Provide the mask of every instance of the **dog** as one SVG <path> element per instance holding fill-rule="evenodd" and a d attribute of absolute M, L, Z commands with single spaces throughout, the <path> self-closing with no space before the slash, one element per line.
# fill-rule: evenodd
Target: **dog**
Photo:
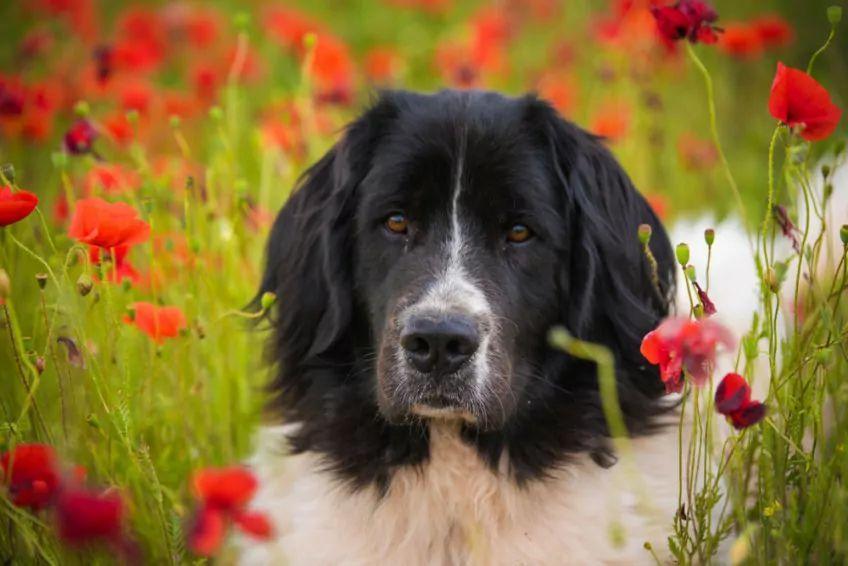
<path fill-rule="evenodd" d="M 252 464 L 261 482 L 254 506 L 272 516 L 277 532 L 273 541 L 241 545 L 242 563 L 337 564 L 474 564 L 654 563 L 645 546 L 664 548 L 677 505 L 678 443 L 658 371 L 639 354 L 641 338 L 669 314 L 675 291 L 675 258 L 663 225 L 600 139 L 560 117 L 550 105 L 533 95 L 512 98 L 491 92 L 446 90 L 433 94 L 386 90 L 346 129 L 340 141 L 307 171 L 279 214 L 269 236 L 266 268 L 259 293 L 274 292 L 279 299 L 269 348 L 276 370 L 270 387 L 273 424 L 263 428 Z M 595 366 L 550 346 L 547 332 L 558 325 L 582 339 L 605 345 L 614 355 L 618 394 L 640 478 L 617 464 L 599 393 Z M 636 234 L 641 224 L 652 226 L 650 249 L 658 265 L 654 274 Z"/>

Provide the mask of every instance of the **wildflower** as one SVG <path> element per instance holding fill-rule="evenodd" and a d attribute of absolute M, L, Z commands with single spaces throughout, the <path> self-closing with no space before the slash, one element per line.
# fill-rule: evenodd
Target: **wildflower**
<path fill-rule="evenodd" d="M 109 280 L 114 283 L 119 283 L 125 280 L 128 280 L 133 283 L 139 283 L 141 280 L 141 276 L 127 258 L 130 246 L 121 246 L 104 250 L 104 254 L 101 253 L 101 248 L 94 246 L 89 246 L 89 258 L 92 263 L 99 266 L 103 254 L 112 259 L 112 265 L 106 269 L 106 275 Z"/>
<path fill-rule="evenodd" d="M 98 132 L 88 120 L 80 119 L 75 122 L 65 134 L 63 139 L 65 149 L 70 153 L 74 155 L 80 155 L 88 153 L 92 151 L 94 141 L 98 136 Z"/>
<path fill-rule="evenodd" d="M 38 203 L 38 199 L 36 195 L 30 192 L 21 190 L 13 192 L 10 186 L 0 187 L 0 227 L 8 226 L 21 220 L 33 212 Z"/>
<path fill-rule="evenodd" d="M 547 71 L 539 79 L 537 83 L 536 90 L 541 98 L 547 100 L 562 116 L 569 116 L 576 105 L 577 94 L 576 89 L 576 81 L 571 79 L 566 73 Z"/>
<path fill-rule="evenodd" d="M 93 54 L 96 78 L 101 85 L 106 83 L 111 77 L 114 71 L 114 52 L 111 46 L 107 45 L 100 45 L 94 49 Z"/>
<path fill-rule="evenodd" d="M 703 0 L 680 0 L 673 5 L 662 7 L 655 6 L 651 7 L 651 12 L 656 21 L 658 30 L 663 39 L 672 42 L 687 38 L 692 43 L 701 42 L 707 44 L 715 43 L 718 39 L 717 29 L 713 24 L 718 18 L 717 12 Z"/>
<path fill-rule="evenodd" d="M 79 487 L 74 487 L 63 491 L 58 499 L 56 507 L 56 518 L 59 538 L 65 543 L 71 546 L 81 546 L 95 542 L 106 542 L 121 547 L 124 541 L 124 505 L 118 492 L 104 492 L 100 493 Z"/>
<path fill-rule="evenodd" d="M 47 507 L 54 499 L 60 487 L 60 480 L 53 449 L 49 446 L 42 444 L 18 444 L 13 451 L 4 453 L 0 462 L 3 474 L 3 481 L 7 486 L 12 503 L 17 506 L 38 510 Z"/>
<path fill-rule="evenodd" d="M 841 119 L 842 111 L 832 103 L 830 96 L 826 89 L 812 77 L 803 71 L 785 66 L 782 62 L 778 62 L 777 70 L 771 89 L 769 101 L 769 110 L 772 116 L 788 126 L 801 128 L 800 133 L 801 137 L 809 141 L 823 140 L 832 134 Z"/>
<path fill-rule="evenodd" d="M 715 407 L 718 412 L 728 417 L 736 429 L 746 428 L 755 424 L 764 418 L 766 411 L 766 406 L 761 402 L 751 400 L 751 388 L 741 375 L 734 373 L 728 373 L 722 380 L 716 390 L 715 397 Z"/>
<path fill-rule="evenodd" d="M 134 325 L 158 344 L 162 344 L 166 339 L 177 337 L 182 329 L 186 328 L 186 320 L 182 311 L 177 306 L 165 306 L 161 307 L 147 302 L 136 302 L 129 306 L 135 315 L 125 317 L 124 322 Z"/>
<path fill-rule="evenodd" d="M 251 472 L 241 467 L 200 470 L 194 477 L 194 488 L 200 504 L 195 516 L 189 537 L 189 544 L 196 554 L 210 556 L 218 550 L 223 540 L 228 522 L 233 522 L 244 532 L 256 538 L 266 539 L 272 535 L 272 527 L 266 515 L 261 513 L 246 511 L 247 505 L 254 495 L 257 487 L 257 481 Z"/>
<path fill-rule="evenodd" d="M 365 73 L 369 80 L 373 83 L 381 85 L 386 85 L 394 83 L 401 74 L 403 67 L 403 61 L 401 57 L 395 49 L 387 47 L 375 47 L 366 54 L 364 62 L 364 67 Z"/>
<path fill-rule="evenodd" d="M 775 205 L 772 210 L 775 220 L 778 224 L 784 236 L 790 240 L 793 248 L 796 252 L 800 253 L 800 243 L 798 239 L 798 229 L 791 220 L 785 207 L 781 205 Z"/>
<path fill-rule="evenodd" d="M 718 162 L 718 153 L 714 144 L 708 140 L 702 140 L 690 133 L 684 133 L 679 138 L 677 144 L 677 151 L 680 159 L 684 167 L 689 170 L 696 171 L 706 170 L 711 168 Z"/>
<path fill-rule="evenodd" d="M 751 21 L 750 25 L 756 32 L 765 47 L 780 47 L 790 44 L 794 38 L 794 31 L 790 24 L 778 15 L 771 14 L 759 17 Z"/>
<path fill-rule="evenodd" d="M 700 286 L 697 282 L 693 282 L 700 302 L 703 309 L 703 313 L 707 316 L 711 316 L 716 314 L 717 310 L 714 303 L 711 300 L 706 292 Z"/>
<path fill-rule="evenodd" d="M 138 187 L 140 183 L 139 175 L 134 171 L 119 164 L 98 163 L 91 167 L 84 177 L 83 184 L 84 191 L 86 195 L 90 195 L 97 190 L 101 190 L 110 195 L 121 193 L 128 189 L 132 189 Z"/>
<path fill-rule="evenodd" d="M 680 392 L 683 386 L 682 372 L 684 367 L 697 385 L 702 385 L 712 370 L 718 345 L 730 346 L 733 342 L 728 330 L 721 325 L 709 319 L 693 320 L 682 318 L 670 318 L 665 320 L 654 330 L 648 333 L 643 339 L 640 352 L 651 363 L 659 366 L 660 376 L 665 385 L 667 393 Z"/>
<path fill-rule="evenodd" d="M 612 143 L 618 141 L 626 135 L 630 126 L 630 111 L 626 106 L 614 104 L 610 104 L 601 108 L 594 116 L 590 129 L 595 134 Z"/>
<path fill-rule="evenodd" d="M 764 47 L 762 38 L 758 30 L 752 26 L 746 23 L 729 23 L 724 27 L 723 32 L 718 44 L 720 50 L 729 55 L 742 59 L 753 59 L 762 54 Z"/>
<path fill-rule="evenodd" d="M 109 203 L 99 198 L 85 198 L 77 202 L 68 232 L 71 237 L 81 242 L 104 248 L 115 248 L 137 244 L 146 241 L 150 233 L 150 226 L 138 217 L 138 212 L 130 206 L 124 203 Z"/>

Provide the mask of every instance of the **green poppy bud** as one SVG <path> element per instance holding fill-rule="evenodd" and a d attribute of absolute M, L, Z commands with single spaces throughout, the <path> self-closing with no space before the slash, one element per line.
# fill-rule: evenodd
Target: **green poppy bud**
<path fill-rule="evenodd" d="M 677 245 L 675 252 L 677 260 L 682 267 L 688 264 L 690 256 L 690 251 L 688 245 L 685 243 L 681 243 Z"/>
<path fill-rule="evenodd" d="M 261 307 L 263 311 L 267 311 L 275 304 L 277 297 L 275 293 L 271 292 L 264 292 L 261 297 Z"/>
<path fill-rule="evenodd" d="M 84 297 L 88 295 L 91 291 L 93 287 L 93 280 L 88 274 L 84 273 L 79 276 L 76 283 L 77 289 L 79 294 Z"/>
<path fill-rule="evenodd" d="M 714 229 L 710 228 L 707 228 L 704 233 L 704 237 L 705 241 L 708 246 L 712 246 L 714 242 L 715 237 L 715 233 Z"/>
<path fill-rule="evenodd" d="M 842 7 L 838 5 L 834 5 L 827 8 L 827 17 L 829 22 L 834 26 L 840 23 L 842 16 Z"/>
<path fill-rule="evenodd" d="M 650 225 L 646 224 L 640 224 L 638 228 L 638 237 L 641 244 L 646 245 L 649 243 L 652 233 L 652 229 Z"/>

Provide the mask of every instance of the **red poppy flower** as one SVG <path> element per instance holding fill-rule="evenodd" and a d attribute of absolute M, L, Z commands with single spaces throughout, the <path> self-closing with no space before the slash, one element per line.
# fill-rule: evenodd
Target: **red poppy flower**
<path fill-rule="evenodd" d="M 657 28 L 663 39 L 670 42 L 687 39 L 692 43 L 702 42 L 708 44 L 714 43 L 718 40 L 717 29 L 712 25 L 718 18 L 717 12 L 708 4 L 702 0 L 681 0 L 670 6 L 659 7 L 655 6 L 651 7 L 651 11 L 657 23 Z"/>
<path fill-rule="evenodd" d="M 590 127 L 590 131 L 599 136 L 612 143 L 618 141 L 626 135 L 630 126 L 630 112 L 629 108 L 621 104 L 608 104 L 600 109 L 594 116 Z"/>
<path fill-rule="evenodd" d="M 403 66 L 403 60 L 399 54 L 395 49 L 388 47 L 375 47 L 368 52 L 365 56 L 364 65 L 365 74 L 371 82 L 381 85 L 389 85 L 395 82 L 401 73 Z"/>
<path fill-rule="evenodd" d="M 778 62 L 777 70 L 771 89 L 769 104 L 769 110 L 772 116 L 790 127 L 801 127 L 800 136 L 809 141 L 823 140 L 832 134 L 841 119 L 842 111 L 832 103 L 830 96 L 826 89 L 812 77 L 803 71 L 785 66 L 782 62 Z"/>
<path fill-rule="evenodd" d="M 0 187 L 0 227 L 4 227 L 17 222 L 28 216 L 34 210 L 38 203 L 38 199 L 36 195 L 30 192 L 21 190 L 13 192 L 10 186 Z"/>
<path fill-rule="evenodd" d="M 93 165 L 86 174 L 83 180 L 83 187 L 85 195 L 89 195 L 99 190 L 111 195 L 119 194 L 127 190 L 136 188 L 141 183 L 138 174 L 134 171 L 119 164 L 100 163 Z"/>
<path fill-rule="evenodd" d="M 700 302 L 704 313 L 707 317 L 716 314 L 717 310 L 714 303 L 711 300 L 706 292 L 700 286 L 697 282 L 693 282 Z"/>
<path fill-rule="evenodd" d="M 792 42 L 794 38 L 794 31 L 791 25 L 781 17 L 777 15 L 765 15 L 751 21 L 750 24 L 757 32 L 763 44 L 767 47 L 778 47 L 786 45 Z"/>
<path fill-rule="evenodd" d="M 75 122 L 65 134 L 64 139 L 64 146 L 67 151 L 74 155 L 81 155 L 91 152 L 94 142 L 98 136 L 98 132 L 88 120 L 80 119 Z"/>
<path fill-rule="evenodd" d="M 267 539 L 272 535 L 272 526 L 266 515 L 245 510 L 247 505 L 254 495 L 257 487 L 257 481 L 251 472 L 241 467 L 199 470 L 194 479 L 194 488 L 200 503 L 199 509 L 196 513 L 189 537 L 190 546 L 197 555 L 210 556 L 219 549 L 225 535 L 228 522 L 233 522 L 244 532 L 256 538 Z"/>
<path fill-rule="evenodd" d="M 125 317 L 124 321 L 129 324 L 133 324 L 158 344 L 162 344 L 166 339 L 177 337 L 182 329 L 186 328 L 186 319 L 179 307 L 171 306 L 160 307 L 149 302 L 135 302 L 130 307 L 134 312 L 134 317 Z"/>
<path fill-rule="evenodd" d="M 665 320 L 654 330 L 648 333 L 643 339 L 640 350 L 643 356 L 651 363 L 659 366 L 661 379 L 665 384 L 667 393 L 678 392 L 683 388 L 683 368 L 687 371 L 696 385 L 700 386 L 705 382 L 713 368 L 717 348 L 721 345 L 729 348 L 733 342 L 730 332 L 721 325 L 709 319 L 691 320 L 684 318 L 670 318 Z"/>
<path fill-rule="evenodd" d="M 714 144 L 709 140 L 702 140 L 690 133 L 684 133 L 679 138 L 677 144 L 677 151 L 680 159 L 684 167 L 689 170 L 698 171 L 710 169 L 718 162 L 718 153 Z"/>
<path fill-rule="evenodd" d="M 109 203 L 99 198 L 85 198 L 77 202 L 68 232 L 69 236 L 81 242 L 104 248 L 115 248 L 137 244 L 146 241 L 150 233 L 150 226 L 138 217 L 138 212 L 130 206 L 124 203 Z"/>
<path fill-rule="evenodd" d="M 746 428 L 755 424 L 764 418 L 766 411 L 766 406 L 761 402 L 751 400 L 751 388 L 741 375 L 729 372 L 722 380 L 716 390 L 715 397 L 715 407 L 718 412 L 728 417 L 736 429 Z"/>
<path fill-rule="evenodd" d="M 100 493 L 80 488 L 74 488 L 63 491 L 57 501 L 56 516 L 59 538 L 70 546 L 80 546 L 95 542 L 106 542 L 122 546 L 124 529 L 124 508 L 120 495 L 116 492 L 106 492 Z"/>
<path fill-rule="evenodd" d="M 30 508 L 34 510 L 43 509 L 51 503 L 58 492 L 60 484 L 54 451 L 51 447 L 41 444 L 21 444 L 16 446 L 13 453 L 7 452 L 3 454 L 0 463 L 2 470 L 2 481 L 7 485 L 12 503 L 17 506 Z"/>
<path fill-rule="evenodd" d="M 25 93 L 24 88 L 19 81 L 13 80 L 7 80 L 0 78 L 0 116 L 18 116 L 22 114 L 25 106 Z"/>
<path fill-rule="evenodd" d="M 724 26 L 722 35 L 718 43 L 719 49 L 729 55 L 742 59 L 753 59 L 762 54 L 764 47 L 762 38 L 758 30 L 752 26 L 745 23 L 729 23 Z"/>

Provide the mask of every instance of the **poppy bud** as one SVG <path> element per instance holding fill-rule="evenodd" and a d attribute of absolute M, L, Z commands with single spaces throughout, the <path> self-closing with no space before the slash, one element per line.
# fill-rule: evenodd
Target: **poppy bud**
<path fill-rule="evenodd" d="M 10 163 L 6 163 L 0 166 L 0 174 L 5 184 L 13 184 L 15 181 L 15 172 L 14 165 Z"/>
<path fill-rule="evenodd" d="M 248 27 L 250 23 L 250 14 L 245 11 L 240 11 L 235 14 L 233 22 L 236 29 L 240 31 L 245 31 Z"/>
<path fill-rule="evenodd" d="M 712 246 L 714 242 L 715 234 L 715 230 L 711 228 L 707 228 L 704 233 L 704 237 L 705 241 L 708 246 Z"/>
<path fill-rule="evenodd" d="M 646 245 L 649 243 L 652 233 L 652 229 L 650 225 L 646 224 L 640 224 L 638 228 L 638 237 L 641 244 Z"/>
<path fill-rule="evenodd" d="M 769 267 L 764 275 L 764 281 L 766 285 L 772 292 L 776 293 L 779 291 L 780 285 L 777 275 L 773 267 Z"/>
<path fill-rule="evenodd" d="M 831 183 L 827 183 L 824 187 L 823 195 L 824 195 L 825 200 L 829 199 L 833 192 L 833 186 Z"/>
<path fill-rule="evenodd" d="M 34 276 L 38 284 L 39 288 L 43 290 L 45 288 L 47 281 L 48 277 L 47 274 L 43 273 L 38 273 Z"/>
<path fill-rule="evenodd" d="M 684 267 L 684 271 L 688 279 L 693 282 L 696 280 L 696 271 L 694 265 L 689 264 Z"/>
<path fill-rule="evenodd" d="M 133 304 L 129 306 L 128 305 L 127 310 L 126 319 L 130 322 L 134 322 L 135 320 L 136 314 L 135 305 Z"/>
<path fill-rule="evenodd" d="M 675 252 L 677 260 L 681 266 L 685 266 L 688 264 L 690 256 L 690 251 L 688 245 L 685 243 L 681 243 L 677 245 Z"/>
<path fill-rule="evenodd" d="M 840 229 L 840 238 L 843 244 L 844 245 L 848 246 L 848 224 L 843 224 Z"/>
<path fill-rule="evenodd" d="M 261 306 L 263 311 L 267 311 L 275 304 L 277 297 L 275 293 L 271 292 L 264 292 L 261 297 Z"/>
<path fill-rule="evenodd" d="M 7 272 L 4 269 L 0 268 L 0 305 L 7 298 L 11 295 L 11 282 Z"/>
<path fill-rule="evenodd" d="M 77 289 L 79 294 L 84 297 L 88 295 L 91 291 L 93 287 L 93 280 L 88 274 L 84 273 L 79 276 L 76 283 Z"/>
<path fill-rule="evenodd" d="M 179 115 L 171 115 L 169 118 L 169 123 L 171 128 L 176 129 L 180 127 L 181 123 L 181 119 Z"/>
<path fill-rule="evenodd" d="M 220 121 L 223 117 L 223 113 L 222 109 L 218 106 L 213 106 L 209 111 L 209 115 L 213 120 Z"/>
<path fill-rule="evenodd" d="M 88 116 L 90 112 L 90 108 L 88 102 L 84 101 L 78 101 L 74 107 L 74 112 L 79 118 L 84 118 Z"/>
<path fill-rule="evenodd" d="M 66 152 L 53 152 L 51 155 L 51 159 L 54 166 L 58 169 L 64 169 L 67 165 L 68 158 Z"/>
<path fill-rule="evenodd" d="M 694 306 L 694 308 L 693 312 L 696 319 L 700 319 L 703 318 L 705 313 L 703 305 L 699 303 Z"/>
<path fill-rule="evenodd" d="M 38 356 L 35 360 L 35 364 L 34 364 L 38 374 L 42 374 L 44 372 L 46 365 L 44 358 L 42 356 Z"/>
<path fill-rule="evenodd" d="M 307 50 L 311 50 L 315 45 L 317 41 L 317 36 L 313 31 L 304 35 L 303 40 L 303 45 Z"/>
<path fill-rule="evenodd" d="M 827 8 L 827 17 L 829 22 L 834 26 L 841 22 L 842 14 L 842 7 L 838 5 L 834 5 Z"/>
<path fill-rule="evenodd" d="M 832 350 L 829 348 L 822 348 L 817 351 L 815 356 L 816 360 L 819 364 L 823 365 L 827 364 L 827 363 L 830 358 L 832 354 Z"/>
<path fill-rule="evenodd" d="M 126 118 L 129 123 L 134 125 L 138 123 L 139 117 L 139 112 L 135 109 L 131 109 L 126 112 Z"/>
<path fill-rule="evenodd" d="M 826 164 L 822 166 L 821 170 L 822 176 L 826 179 L 830 174 L 831 170 L 830 166 Z"/>

